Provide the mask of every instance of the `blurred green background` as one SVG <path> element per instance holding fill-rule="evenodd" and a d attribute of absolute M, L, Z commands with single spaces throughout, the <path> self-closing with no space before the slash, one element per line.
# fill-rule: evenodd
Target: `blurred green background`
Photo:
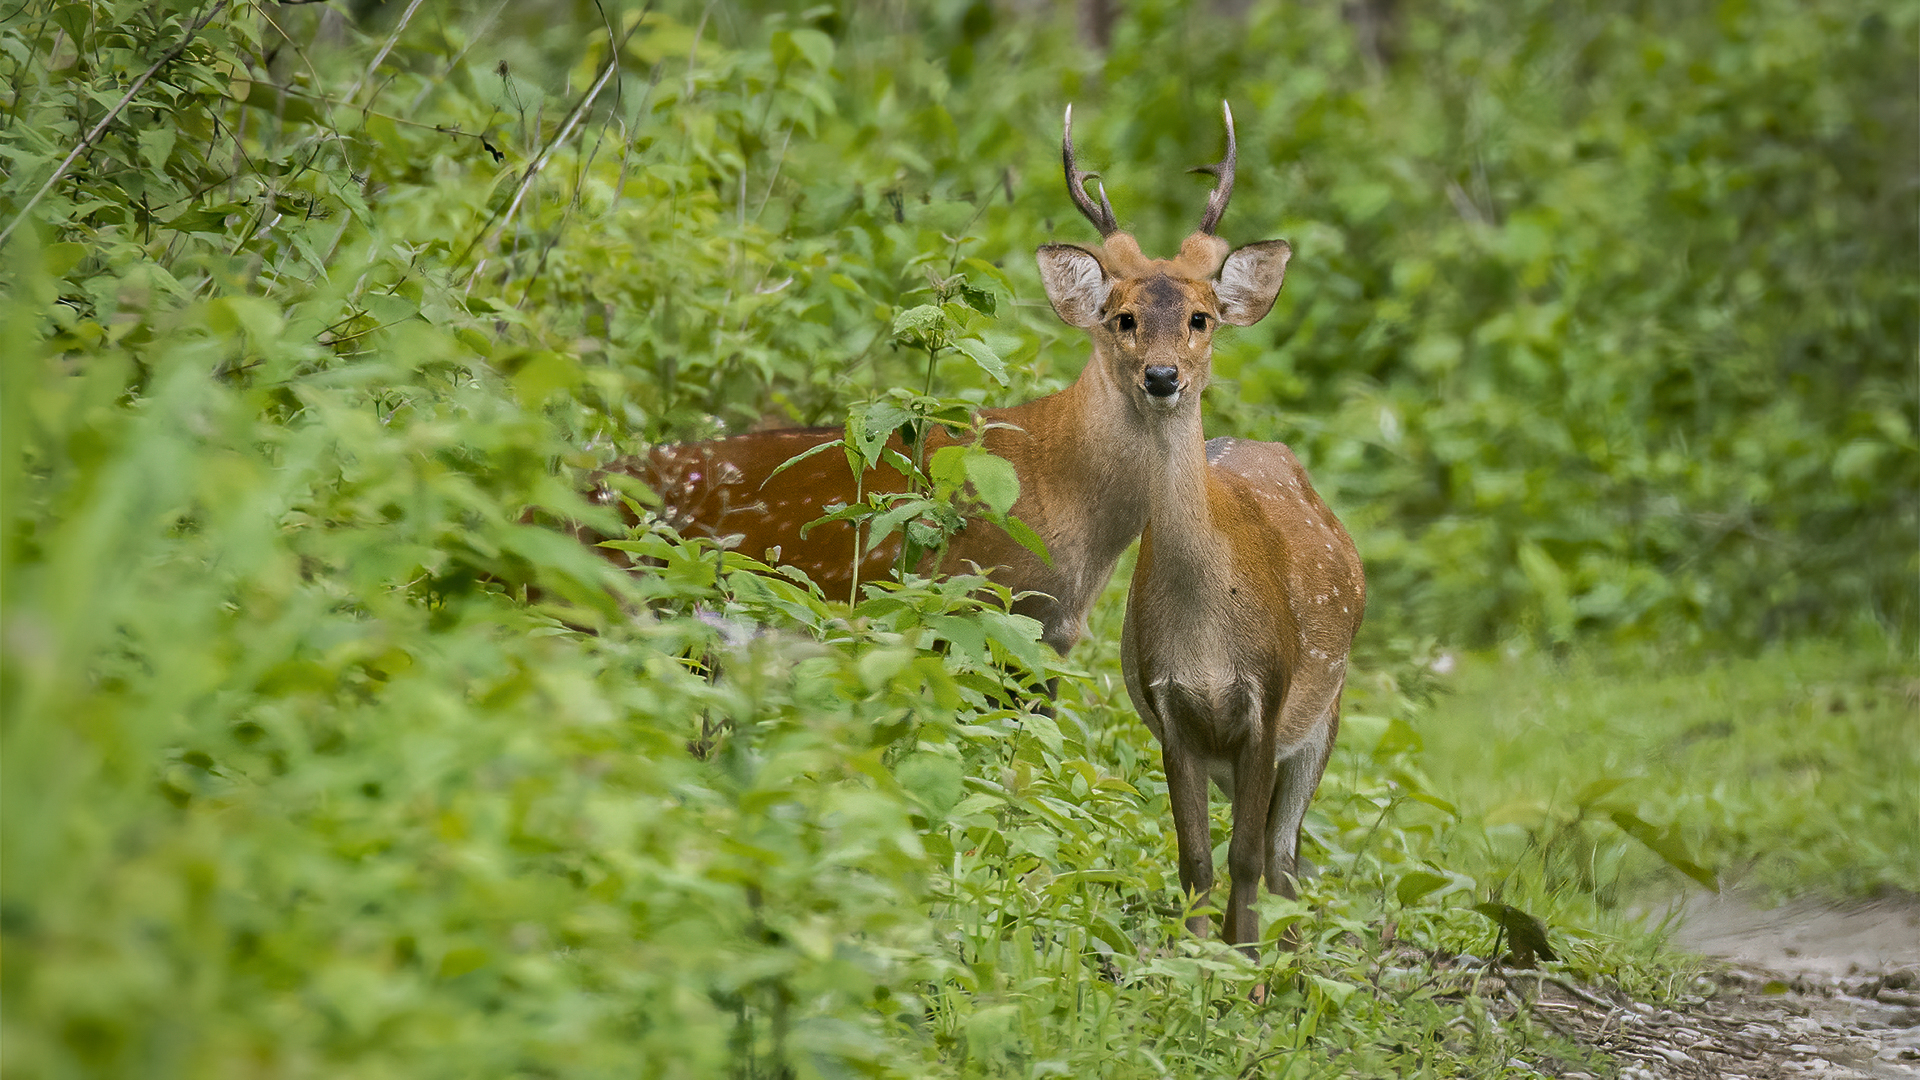
<path fill-rule="evenodd" d="M 1283 1062 L 1292 1075 L 1498 1075 L 1513 1063 L 1585 1060 L 1544 1028 L 1494 1022 L 1446 983 L 1444 956 L 1494 947 L 1474 900 L 1510 901 L 1546 918 L 1572 973 L 1671 996 L 1687 983 L 1626 909 L 1693 876 L 1850 897 L 1920 888 L 1913 648 L 1920 625 L 1918 5 L 1764 2 L 1674 6 L 1557 2 L 929 4 L 286 4 L 28 0 L 0 17 L 0 453 L 0 660 L 0 1062 L 9 1076 L 1226 1075 Z M 1117 582 L 1085 645 L 1061 663 L 968 582 L 883 584 L 854 610 L 655 531 L 633 539 L 664 565 L 630 577 L 527 516 L 597 519 L 576 494 L 588 469 L 651 444 L 786 423 L 833 424 L 881 391 L 923 384 L 928 358 L 893 336 L 893 318 L 958 281 L 995 301 L 954 317 L 1008 363 L 1008 387 L 959 352 L 937 359 L 935 387 L 949 401 L 1004 405 L 1064 386 L 1087 351 L 1044 303 L 1031 249 L 1092 236 L 1062 191 L 1058 122 L 1073 102 L 1079 151 L 1150 252 L 1169 252 L 1198 220 L 1226 98 L 1239 122 L 1240 172 L 1224 236 L 1289 239 L 1296 254 L 1275 313 L 1219 343 L 1208 431 L 1288 441 L 1361 545 L 1373 594 L 1342 744 L 1307 829 L 1325 875 L 1264 923 L 1302 928 L 1310 947 L 1253 964 L 1181 938 L 1157 751 L 1117 691 Z M 1002 680 L 1060 676 L 1055 718 L 1008 709 Z"/>

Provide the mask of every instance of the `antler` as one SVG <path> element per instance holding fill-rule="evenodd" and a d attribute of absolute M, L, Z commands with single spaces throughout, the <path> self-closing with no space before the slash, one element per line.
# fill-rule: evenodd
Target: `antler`
<path fill-rule="evenodd" d="M 1227 146 L 1224 160 L 1215 164 L 1199 166 L 1189 170 L 1196 173 L 1210 173 L 1216 177 L 1216 185 L 1210 194 L 1200 227 L 1201 232 L 1213 234 L 1228 205 L 1232 192 L 1237 161 L 1237 150 L 1231 108 L 1224 99 L 1222 104 L 1227 134 Z"/>
<path fill-rule="evenodd" d="M 1084 189 L 1085 182 L 1099 177 L 1099 173 L 1077 170 L 1071 131 L 1071 103 L 1065 112 L 1062 158 L 1069 192 L 1075 204 L 1099 231 L 1103 239 L 1118 231 L 1116 219 L 1102 184 L 1097 185 L 1099 192 L 1099 202 L 1097 207 Z"/>

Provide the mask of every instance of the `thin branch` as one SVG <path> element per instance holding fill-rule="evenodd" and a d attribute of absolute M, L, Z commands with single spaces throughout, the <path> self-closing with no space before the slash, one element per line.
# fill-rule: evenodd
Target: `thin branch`
<path fill-rule="evenodd" d="M 427 83 L 409 105 L 409 111 L 417 110 L 428 95 L 441 86 L 447 75 L 451 75 L 472 48 L 483 39 L 486 32 L 504 9 L 509 0 L 502 0 L 471 30 L 468 42 L 448 62 L 442 77 Z"/>
<path fill-rule="evenodd" d="M 623 128 L 623 147 L 621 168 L 615 188 L 612 202 L 617 206 L 623 196 L 633 149 L 633 139 L 627 136 Z M 653 93 L 659 82 L 662 74 L 665 59 L 656 62 L 650 75 L 648 89 L 635 113 L 635 123 L 643 124 L 648 119 L 646 115 Z"/>
<path fill-rule="evenodd" d="M 786 155 L 794 128 L 794 123 L 789 123 L 784 136 L 782 146 L 768 180 L 766 188 L 753 215 L 753 220 L 757 222 L 771 198 Z M 743 164 L 743 179 L 745 171 Z"/>
<path fill-rule="evenodd" d="M 150 79 L 164 66 L 180 56 L 201 30 L 227 7 L 229 0 L 218 0 L 208 12 L 191 25 L 184 36 L 135 80 L 122 97 L 73 149 L 0 234 L 0 248 L 37 204 L 68 171 L 82 154 L 92 146 Z"/>
<path fill-rule="evenodd" d="M 688 101 L 693 98 L 695 90 L 695 74 L 697 63 L 697 51 L 714 3 L 718 0 L 710 0 L 703 8 L 700 20 L 695 30 L 689 52 L 686 86 L 683 101 Z"/>
<path fill-rule="evenodd" d="M 396 45 L 399 37 L 404 31 L 423 0 L 412 0 L 392 32 L 362 76 L 358 79 L 344 96 L 349 101 L 354 99 L 361 88 L 374 73 Z"/>
<path fill-rule="evenodd" d="M 508 206 L 498 219 L 483 228 L 483 232 L 468 243 L 454 263 L 458 265 L 481 243 L 483 234 L 487 246 L 491 246 L 511 221 L 536 177 L 542 171 L 554 152 L 569 139 L 573 130 L 621 66 L 620 54 L 626 43 L 644 20 L 644 10 L 642 17 L 614 51 L 590 90 L 570 111 L 557 134 L 527 166 Z"/>

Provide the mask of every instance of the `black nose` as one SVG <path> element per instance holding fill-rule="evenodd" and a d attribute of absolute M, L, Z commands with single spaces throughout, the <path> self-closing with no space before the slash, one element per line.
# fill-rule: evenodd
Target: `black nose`
<path fill-rule="evenodd" d="M 1176 367 L 1164 365 L 1148 366 L 1144 373 L 1144 384 L 1148 393 L 1156 397 L 1169 397 L 1178 392 L 1178 373 Z"/>

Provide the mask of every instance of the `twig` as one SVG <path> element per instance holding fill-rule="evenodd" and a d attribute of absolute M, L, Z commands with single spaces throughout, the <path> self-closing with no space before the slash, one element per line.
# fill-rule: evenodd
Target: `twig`
<path fill-rule="evenodd" d="M 489 142 L 484 134 L 466 131 L 456 127 L 440 123 L 427 123 L 363 107 L 360 111 L 363 116 L 381 118 L 397 125 L 433 131 L 452 136 L 475 139 L 485 144 Z M 255 80 L 254 85 L 262 86 L 281 94 L 332 107 L 351 108 L 351 103 L 343 99 L 330 97 L 294 86 Z"/>
<path fill-rule="evenodd" d="M 0 246 L 4 246 L 7 239 L 38 203 L 67 172 L 81 155 L 89 149 L 158 70 L 178 57 L 204 27 L 227 7 L 229 0 L 217 0 L 213 7 L 190 27 L 182 39 L 137 77 L 122 97 L 66 157 L 0 234 Z"/>
<path fill-rule="evenodd" d="M 692 100 L 695 90 L 695 74 L 697 62 L 697 51 L 715 0 L 710 0 L 703 8 L 701 16 L 694 33 L 689 51 L 686 85 L 683 101 Z"/>
<path fill-rule="evenodd" d="M 558 133 L 526 168 L 508 206 L 496 222 L 482 228 L 486 243 L 490 246 L 511 221 L 533 181 L 548 162 L 555 150 L 567 140 L 583 115 L 587 112 L 611 78 L 619 71 L 621 64 L 620 52 L 634 31 L 630 30 L 613 53 L 589 92 L 576 104 L 564 120 Z M 463 261 L 483 239 L 477 234 L 455 261 L 455 266 Z M 645 11 L 635 24 L 635 31 L 644 19 Z"/>
<path fill-rule="evenodd" d="M 362 76 L 360 76 L 344 96 L 350 103 L 357 95 L 360 89 L 373 74 L 395 46 L 399 38 L 424 0 L 411 0 L 392 32 Z"/>
<path fill-rule="evenodd" d="M 620 173 L 614 190 L 613 203 L 617 205 L 623 196 L 624 186 L 627 179 L 632 152 L 633 140 L 627 137 L 623 127 L 623 148 Z M 652 95 L 660 80 L 665 60 L 656 62 L 650 75 L 648 90 L 635 113 L 635 122 L 644 123 Z"/>
<path fill-rule="evenodd" d="M 1585 1003 L 1601 1009 L 1612 1010 L 1618 1007 L 1614 1003 L 1606 1001 L 1584 990 L 1567 979 L 1544 972 L 1536 972 L 1526 973 L 1534 976 L 1540 983 L 1551 983 Z"/>
<path fill-rule="evenodd" d="M 794 126 L 791 122 L 787 127 L 780 152 L 776 159 L 765 190 L 753 215 L 753 219 L 756 223 L 769 202 L 782 167 L 785 155 L 790 144 Z M 743 181 L 745 173 L 743 162 Z"/>
<path fill-rule="evenodd" d="M 450 75 L 472 48 L 483 39 L 486 32 L 504 9 L 508 0 L 502 0 L 470 31 L 471 36 L 467 43 L 446 63 L 446 73 Z M 443 84 L 444 76 L 425 85 L 409 105 L 409 112 L 418 109 L 427 96 Z"/>

